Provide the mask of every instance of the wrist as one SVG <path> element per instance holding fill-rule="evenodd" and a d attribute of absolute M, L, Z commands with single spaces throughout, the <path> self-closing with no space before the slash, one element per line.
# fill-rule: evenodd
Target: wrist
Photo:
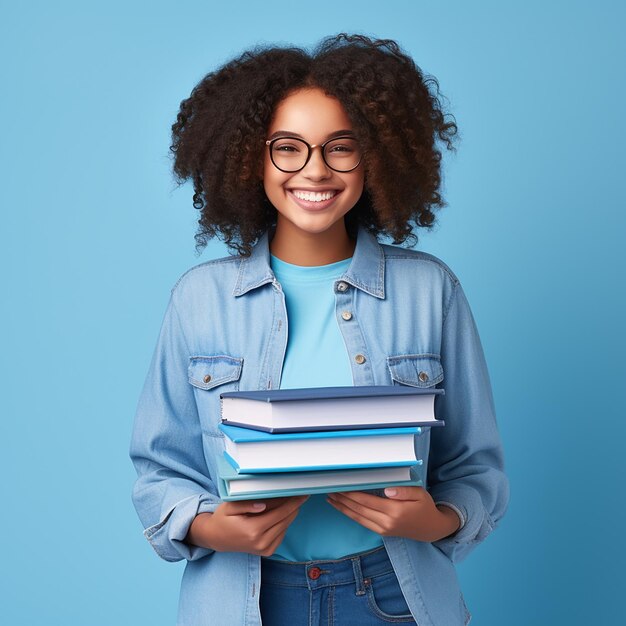
<path fill-rule="evenodd" d="M 461 521 L 457 513 L 451 508 L 442 504 L 436 505 L 436 507 L 440 514 L 441 523 L 440 528 L 442 535 L 437 540 L 446 538 L 456 533 L 459 529 L 461 525 Z"/>
<path fill-rule="evenodd" d="M 184 541 L 185 543 L 205 548 L 213 549 L 210 543 L 210 531 L 213 514 L 208 512 L 198 513 L 192 522 Z"/>

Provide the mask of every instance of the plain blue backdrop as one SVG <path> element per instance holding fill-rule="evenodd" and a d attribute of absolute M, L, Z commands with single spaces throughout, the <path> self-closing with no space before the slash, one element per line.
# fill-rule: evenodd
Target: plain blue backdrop
<path fill-rule="evenodd" d="M 438 228 L 421 236 L 419 247 L 443 258 L 461 278 L 474 311 L 490 368 L 512 490 L 510 510 L 497 531 L 458 568 L 476 626 L 622 624 L 624 580 L 624 363 L 624 144 L 624 10 L 620 2 L 378 2 L 322 0 L 307 3 L 128 2 L 9 2 L 0 3 L 1 121 L 0 160 L 2 304 L 1 345 L 2 384 L 0 432 L 1 494 L 0 620 L 7 625 L 101 626 L 174 623 L 182 564 L 161 562 L 144 539 L 129 496 L 135 475 L 127 455 L 133 415 L 171 287 L 185 268 L 227 252 L 218 241 L 195 257 L 195 214 L 188 185 L 177 190 L 169 170 L 168 137 L 179 103 L 203 75 L 255 43 L 313 44 L 326 35 L 347 30 L 396 39 L 424 70 L 438 77 L 463 136 L 457 154 L 446 158 L 445 195 L 450 205 L 440 212 Z"/>

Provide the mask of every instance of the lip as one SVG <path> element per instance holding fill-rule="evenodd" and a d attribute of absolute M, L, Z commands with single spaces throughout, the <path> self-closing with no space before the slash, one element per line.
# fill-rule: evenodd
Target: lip
<path fill-rule="evenodd" d="M 342 191 L 332 187 L 320 188 L 295 188 L 286 190 L 288 195 L 294 203 L 295 202 L 299 207 L 309 211 L 320 211 L 325 209 L 332 205 L 337 199 L 341 195 Z M 300 199 L 295 196 L 293 190 L 300 191 L 315 192 L 334 191 L 336 192 L 334 196 L 327 200 L 317 202 Z"/>
<path fill-rule="evenodd" d="M 314 187 L 310 188 L 304 187 L 293 187 L 286 189 L 289 191 L 297 191 L 310 192 L 317 193 L 315 192 L 335 191 L 339 193 L 341 190 L 335 187 L 329 186 L 324 187 Z"/>

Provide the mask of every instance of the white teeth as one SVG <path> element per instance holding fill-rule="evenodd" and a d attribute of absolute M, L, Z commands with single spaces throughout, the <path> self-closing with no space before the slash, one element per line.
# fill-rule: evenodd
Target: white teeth
<path fill-rule="evenodd" d="M 323 192 L 312 192 L 296 190 L 292 190 L 292 194 L 299 199 L 308 201 L 319 202 L 329 199 L 336 195 L 337 192 L 332 190 Z"/>

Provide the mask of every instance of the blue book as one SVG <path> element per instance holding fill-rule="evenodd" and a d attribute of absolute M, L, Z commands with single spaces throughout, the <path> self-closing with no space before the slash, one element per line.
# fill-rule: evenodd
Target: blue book
<path fill-rule="evenodd" d="M 225 458 L 219 457 L 218 462 L 218 489 L 221 499 L 226 501 L 260 499 L 300 495 L 308 495 L 347 491 L 382 490 L 386 487 L 407 485 L 416 486 L 423 485 L 416 472 L 416 467 L 422 464 L 419 460 L 415 466 L 388 467 L 302 472 L 251 474 L 238 473 Z"/>
<path fill-rule="evenodd" d="M 334 387 L 225 392 L 220 395 L 222 421 L 227 424 L 276 433 L 286 432 L 396 427 L 403 426 L 442 426 L 444 421 L 436 419 L 434 410 L 435 396 L 445 393 L 443 389 L 402 386 L 346 386 Z"/>
<path fill-rule="evenodd" d="M 218 426 L 225 436 L 225 457 L 239 473 L 251 473 L 305 471 L 390 466 L 416 465 L 415 439 L 423 430 L 419 427 L 385 428 L 350 430 L 299 432 L 273 434 L 261 431 L 223 424 Z"/>

